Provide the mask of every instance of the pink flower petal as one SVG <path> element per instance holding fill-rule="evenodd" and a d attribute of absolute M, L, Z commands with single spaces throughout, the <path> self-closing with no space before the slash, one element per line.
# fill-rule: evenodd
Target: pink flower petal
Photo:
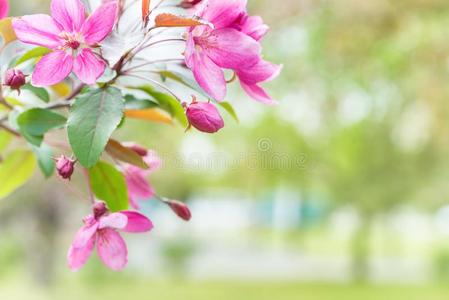
<path fill-rule="evenodd" d="M 0 19 L 2 19 L 8 16 L 9 9 L 9 5 L 8 0 L 0 0 Z"/>
<path fill-rule="evenodd" d="M 81 248 L 85 247 L 87 243 L 92 237 L 96 232 L 99 226 L 98 222 L 95 222 L 95 223 L 81 227 L 75 236 L 74 241 L 73 239 L 72 246 L 75 248 Z"/>
<path fill-rule="evenodd" d="M 104 61 L 98 58 L 90 48 L 84 48 L 78 55 L 75 59 L 73 67 L 74 72 L 81 81 L 87 84 L 94 84 L 99 77 L 101 77 L 105 69 L 105 65 Z"/>
<path fill-rule="evenodd" d="M 56 22 L 60 24 L 65 31 L 70 32 L 76 32 L 80 31 L 81 27 L 85 20 L 86 13 L 85 8 L 83 4 L 80 0 L 52 0 L 51 5 L 51 12 L 52 16 Z"/>
<path fill-rule="evenodd" d="M 111 269 L 117 271 L 122 269 L 126 266 L 127 262 L 127 248 L 125 242 L 118 232 L 112 229 L 107 228 L 100 230 L 97 239 L 97 251 L 99 256 L 104 263 Z"/>
<path fill-rule="evenodd" d="M 185 62 L 188 68 L 192 69 L 194 67 L 195 59 L 194 61 L 196 50 L 197 50 L 196 47 L 193 34 L 189 34 L 187 39 L 186 42 L 186 48 L 184 52 L 185 54 Z"/>
<path fill-rule="evenodd" d="M 94 249 L 96 237 L 94 234 L 86 243 L 84 247 L 76 248 L 72 245 L 69 249 L 67 256 L 68 263 L 69 267 L 72 271 L 77 271 L 85 264 L 92 253 L 93 249 Z"/>
<path fill-rule="evenodd" d="M 92 45 L 100 42 L 106 38 L 106 36 L 110 34 L 116 21 L 117 15 L 117 5 L 116 1 L 112 1 L 114 2 L 109 2 L 102 5 L 93 12 L 86 21 L 83 26 L 81 31 L 87 44 Z"/>
<path fill-rule="evenodd" d="M 210 21 L 216 29 L 221 28 L 227 27 L 233 23 L 240 15 L 246 11 L 247 0 L 229 0 L 225 1 L 221 0 L 210 0 L 204 3 L 202 10 L 197 14 L 206 20 Z"/>
<path fill-rule="evenodd" d="M 99 229 L 103 229 L 108 227 L 111 228 L 121 229 L 125 227 L 128 223 L 128 219 L 126 215 L 121 213 L 112 213 L 108 215 L 101 217 L 99 221 Z"/>
<path fill-rule="evenodd" d="M 148 175 L 159 169 L 161 167 L 162 161 L 155 151 L 150 150 L 145 157 L 142 158 L 149 167 L 149 169 L 148 170 L 144 170 L 146 171 Z"/>
<path fill-rule="evenodd" d="M 203 46 L 203 50 L 209 58 L 222 68 L 237 69 L 247 66 L 255 65 L 260 59 L 261 48 L 258 42 L 243 33 L 231 28 L 226 28 L 224 29 L 214 30 L 205 42 L 201 42 L 200 45 Z"/>
<path fill-rule="evenodd" d="M 264 104 L 269 105 L 276 105 L 277 101 L 273 99 L 268 95 L 264 89 L 257 85 L 256 84 L 252 85 L 248 85 L 242 82 L 241 81 L 241 85 L 245 92 L 251 97 L 255 100 Z"/>
<path fill-rule="evenodd" d="M 133 209 L 139 210 L 140 208 L 140 206 L 139 199 L 132 195 L 128 193 L 128 201 L 130 205 Z"/>
<path fill-rule="evenodd" d="M 32 85 L 40 87 L 53 85 L 62 81 L 71 73 L 73 64 L 73 59 L 71 55 L 63 51 L 55 51 L 46 55 L 37 63 L 34 71 L 32 75 Z"/>
<path fill-rule="evenodd" d="M 257 41 L 260 41 L 266 34 L 269 30 L 269 28 L 265 23 L 264 25 L 263 19 L 259 16 L 247 16 L 244 20 L 242 25 L 241 26 L 241 31 L 246 34 L 248 35 Z"/>
<path fill-rule="evenodd" d="M 61 30 L 60 26 L 53 20 L 50 16 L 42 14 L 36 14 L 34 15 L 29 15 L 18 18 L 14 18 L 12 24 L 17 37 L 21 42 L 32 44 L 49 48 L 54 49 L 61 45 L 62 43 L 58 35 L 60 34 Z"/>
<path fill-rule="evenodd" d="M 137 209 L 139 208 L 137 200 L 142 200 L 150 198 L 154 195 L 154 190 L 149 183 L 145 177 L 147 176 L 147 171 L 134 166 L 129 165 L 125 169 L 125 179 L 127 184 L 128 190 L 128 194 L 132 206 Z"/>
<path fill-rule="evenodd" d="M 146 232 L 150 231 L 153 227 L 153 225 L 151 221 L 145 216 L 144 215 L 137 212 L 129 211 L 122 211 L 120 212 L 128 217 L 128 222 L 125 228 L 122 229 L 123 231 L 128 232 L 137 233 Z"/>
<path fill-rule="evenodd" d="M 222 69 L 215 64 L 209 57 L 202 52 L 197 52 L 195 51 L 189 56 L 186 51 L 186 63 L 191 69 L 196 80 L 203 90 L 207 93 L 213 98 L 218 101 L 224 100 L 226 93 L 226 81 Z"/>
<path fill-rule="evenodd" d="M 282 66 L 271 63 L 263 60 L 258 60 L 260 61 L 253 66 L 241 69 L 237 71 L 237 75 L 239 79 L 247 84 L 254 84 L 269 81 L 273 79 L 278 76 L 282 68 Z"/>

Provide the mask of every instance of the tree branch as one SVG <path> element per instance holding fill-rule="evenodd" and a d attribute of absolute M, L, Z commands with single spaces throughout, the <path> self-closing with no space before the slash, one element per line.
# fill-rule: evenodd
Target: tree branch
<path fill-rule="evenodd" d="M 3 129 L 8 132 L 18 137 L 22 136 L 20 134 L 20 133 L 15 130 L 4 124 L 0 123 L 0 129 Z"/>

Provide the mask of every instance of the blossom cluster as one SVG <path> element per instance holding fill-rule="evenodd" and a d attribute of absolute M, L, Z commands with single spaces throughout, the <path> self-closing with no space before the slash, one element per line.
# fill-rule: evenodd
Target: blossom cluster
<path fill-rule="evenodd" d="M 177 122 L 186 127 L 206 133 L 216 133 L 225 126 L 220 108 L 235 114 L 231 105 L 226 102 L 227 86 L 236 79 L 248 97 L 264 104 L 277 103 L 261 85 L 279 75 L 282 67 L 263 59 L 261 42 L 269 29 L 260 16 L 249 15 L 246 0 L 202 0 L 150 1 L 104 0 L 95 8 L 88 0 L 51 0 L 50 15 L 36 14 L 8 18 L 8 1 L 0 0 L 0 33 L 3 38 L 3 50 L 12 47 L 14 54 L 2 76 L 3 88 L 0 95 L 0 140 L 18 138 L 27 150 L 10 150 L 0 148 L 0 155 L 7 154 L 0 162 L 0 174 L 16 170 L 8 169 L 10 161 L 22 161 L 20 177 L 5 181 L 0 189 L 0 198 L 8 195 L 31 177 L 36 160 L 43 173 L 49 178 L 55 169 L 63 180 L 68 180 L 79 171 L 88 183 L 92 212 L 83 219 L 84 224 L 75 236 L 67 254 L 68 265 L 74 271 L 79 270 L 87 261 L 96 246 L 101 261 L 112 270 L 122 270 L 127 264 L 127 247 L 119 232 L 142 233 L 150 231 L 154 225 L 141 210 L 141 201 L 156 199 L 165 204 L 181 219 L 189 221 L 192 216 L 187 204 L 160 196 L 147 178 L 163 165 L 156 152 L 134 142 L 121 142 L 112 138 L 112 134 L 123 125 L 123 120 L 128 118 L 167 123 Z M 48 138 L 50 131 L 67 133 L 67 141 L 56 143 Z M 38 101 L 31 104 L 23 101 L 21 90 L 33 95 Z M 177 84 L 191 89 L 192 95 L 179 95 Z"/>

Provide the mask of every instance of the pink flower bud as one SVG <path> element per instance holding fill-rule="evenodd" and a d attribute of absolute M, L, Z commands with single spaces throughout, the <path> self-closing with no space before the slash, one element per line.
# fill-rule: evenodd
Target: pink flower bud
<path fill-rule="evenodd" d="M 148 150 L 144 147 L 140 145 L 133 142 L 126 142 L 122 145 L 129 149 L 134 151 L 135 152 L 139 155 L 143 157 L 147 155 L 148 154 Z"/>
<path fill-rule="evenodd" d="M 181 7 L 186 9 L 191 8 L 200 3 L 203 0 L 182 0 L 181 4 L 180 5 Z"/>
<path fill-rule="evenodd" d="M 94 205 L 93 206 L 93 213 L 96 220 L 97 218 L 97 220 L 102 216 L 108 212 L 108 210 L 106 206 L 105 202 L 101 201 L 95 201 Z"/>
<path fill-rule="evenodd" d="M 194 127 L 200 131 L 208 133 L 214 133 L 218 131 L 224 127 L 224 122 L 219 112 L 216 107 L 212 104 L 208 102 L 198 102 L 194 101 L 187 107 L 186 114 L 190 124 Z"/>
<path fill-rule="evenodd" d="M 8 86 L 12 89 L 19 90 L 21 86 L 23 86 L 26 82 L 25 76 L 22 71 L 15 69 L 8 69 L 5 74 L 4 85 Z"/>
<path fill-rule="evenodd" d="M 190 210 L 187 205 L 179 201 L 173 200 L 169 200 L 165 203 L 167 203 L 176 215 L 185 221 L 189 221 L 191 218 L 191 214 Z"/>
<path fill-rule="evenodd" d="M 63 155 L 61 155 L 58 159 L 56 163 L 56 168 L 60 176 L 65 179 L 70 179 L 74 171 L 74 166 L 76 162 L 75 160 L 70 159 Z"/>

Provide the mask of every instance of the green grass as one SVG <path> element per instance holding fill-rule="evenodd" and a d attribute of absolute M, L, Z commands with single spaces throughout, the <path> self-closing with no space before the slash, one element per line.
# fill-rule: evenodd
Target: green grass
<path fill-rule="evenodd" d="M 12 283 L 0 282 L 0 299 L 11 300 L 54 300 L 96 300 L 100 299 L 115 300 L 144 300 L 148 299 L 161 300 L 269 300 L 388 300 L 449 300 L 449 286 L 414 286 L 380 285 L 313 284 L 295 283 L 279 283 L 257 282 L 252 283 L 224 282 L 199 282 L 174 280 L 170 281 L 126 281 L 83 284 L 77 283 L 62 283 L 51 289 L 45 289 L 28 286 L 16 281 Z"/>

